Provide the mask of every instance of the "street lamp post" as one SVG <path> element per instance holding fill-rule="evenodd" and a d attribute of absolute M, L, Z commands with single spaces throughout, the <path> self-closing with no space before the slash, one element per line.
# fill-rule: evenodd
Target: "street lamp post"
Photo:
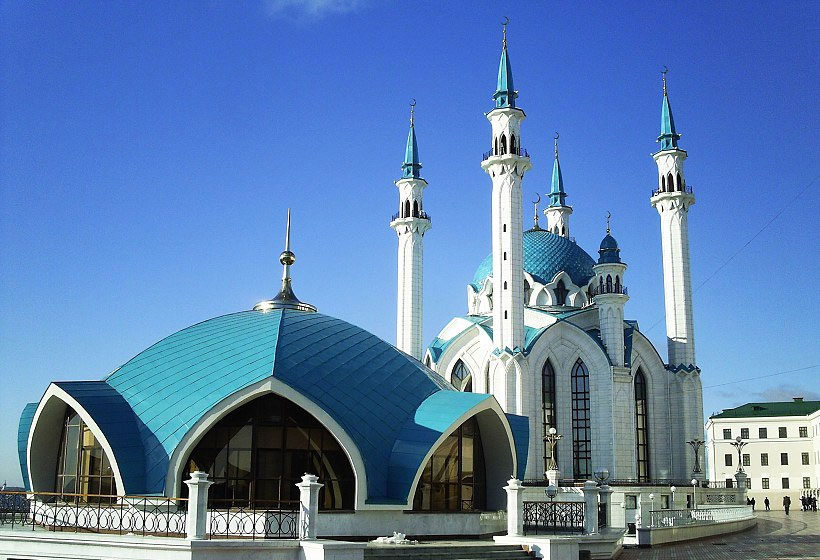
<path fill-rule="evenodd" d="M 742 464 L 742 450 L 744 446 L 749 442 L 743 442 L 741 436 L 737 436 L 733 442 L 731 442 L 731 445 L 736 448 L 738 456 L 738 468 L 737 472 L 744 472 Z"/>
<path fill-rule="evenodd" d="M 551 427 L 543 439 L 545 443 L 549 448 L 549 458 L 546 465 L 547 469 L 544 474 L 549 484 L 558 486 L 560 475 L 558 469 L 558 465 L 555 459 L 555 448 L 557 444 L 563 437 L 559 434 L 558 435 L 556 428 Z"/>
<path fill-rule="evenodd" d="M 655 497 L 654 493 L 650 493 L 649 497 L 652 505 L 651 509 L 650 514 L 649 526 L 652 527 L 653 525 L 653 513 L 655 510 Z"/>
<path fill-rule="evenodd" d="M 702 473 L 699 460 L 699 449 L 703 446 L 705 442 L 703 440 L 695 438 L 695 439 L 685 442 L 692 447 L 694 454 L 694 461 L 693 474 L 698 474 Z"/>
<path fill-rule="evenodd" d="M 553 534 L 555 534 L 556 526 L 556 517 L 553 501 L 557 494 L 557 487 L 551 484 L 546 488 L 545 492 L 550 501 L 549 510 L 547 516 L 547 522 L 551 525 L 553 530 Z"/>
<path fill-rule="evenodd" d="M 694 477 L 691 481 L 691 483 L 693 487 L 693 509 L 697 509 L 696 490 L 698 482 Z"/>
<path fill-rule="evenodd" d="M 675 505 L 675 496 L 676 486 L 672 485 L 670 488 L 671 494 L 671 500 L 670 509 L 674 510 L 675 508 L 674 503 Z"/>

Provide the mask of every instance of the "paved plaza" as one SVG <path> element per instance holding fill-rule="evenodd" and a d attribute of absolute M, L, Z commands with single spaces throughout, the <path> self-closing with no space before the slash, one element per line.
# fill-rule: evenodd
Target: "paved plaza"
<path fill-rule="evenodd" d="M 758 523 L 756 527 L 747 531 L 725 536 L 718 536 L 691 542 L 644 549 L 633 548 L 625 549 L 619 560 L 672 560 L 729 559 L 733 560 L 778 559 L 820 559 L 820 512 L 803 512 L 798 509 L 787 516 L 782 511 L 756 512 Z"/>

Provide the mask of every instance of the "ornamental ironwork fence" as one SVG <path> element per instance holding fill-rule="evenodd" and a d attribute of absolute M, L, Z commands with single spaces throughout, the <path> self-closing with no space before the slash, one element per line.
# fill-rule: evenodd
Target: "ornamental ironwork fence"
<path fill-rule="evenodd" d="M 659 194 L 669 193 L 670 194 L 677 192 L 684 192 L 688 194 L 693 194 L 692 186 L 687 185 L 680 189 L 681 188 L 672 189 L 672 188 L 664 190 L 660 189 L 655 189 L 650 192 L 652 192 L 651 196 L 655 196 Z"/>
<path fill-rule="evenodd" d="M 187 499 L 143 496 L 118 496 L 89 494 L 0 492 L 0 526 L 41 528 L 53 531 L 164 536 L 186 536 Z"/>
<path fill-rule="evenodd" d="M 526 149 L 517 148 L 516 150 L 510 151 L 504 154 L 494 154 L 492 150 L 482 153 L 482 162 L 494 156 L 499 155 L 516 155 L 528 158 L 531 157 Z"/>
<path fill-rule="evenodd" d="M 402 216 L 400 211 L 393 214 L 392 213 L 391 222 L 399 219 L 410 218 L 414 218 L 423 219 L 431 221 L 430 215 L 423 211 L 421 211 L 414 215 Z"/>
<path fill-rule="evenodd" d="M 227 500 L 222 505 L 225 509 L 220 508 L 220 500 L 210 500 L 212 509 L 209 510 L 208 531 L 210 539 L 248 538 L 253 540 L 260 539 L 297 539 L 299 524 L 299 501 L 290 501 L 280 500 L 267 502 L 256 500 L 246 507 L 236 507 Z"/>
<path fill-rule="evenodd" d="M 584 502 L 532 502 L 524 501 L 523 506 L 523 521 L 525 534 L 540 534 L 564 532 L 577 533 L 582 533 L 584 529 Z"/>
<path fill-rule="evenodd" d="M 695 524 L 708 524 L 749 519 L 753 517 L 753 508 L 749 506 L 675 510 L 656 510 L 650 512 L 650 527 L 672 527 Z"/>

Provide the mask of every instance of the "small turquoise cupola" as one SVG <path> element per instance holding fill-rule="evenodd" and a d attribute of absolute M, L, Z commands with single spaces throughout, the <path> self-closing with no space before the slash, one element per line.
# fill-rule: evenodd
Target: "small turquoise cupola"
<path fill-rule="evenodd" d="M 619 252 L 620 252 L 617 242 L 614 237 L 610 235 L 610 226 L 609 222 L 610 218 L 609 212 L 607 215 L 607 233 L 600 244 L 598 264 L 602 264 L 621 263 Z"/>
<path fill-rule="evenodd" d="M 518 95 L 514 88 L 512 72 L 507 49 L 506 28 L 509 22 L 509 18 L 505 18 L 503 25 L 503 42 L 501 58 L 498 71 L 497 88 L 493 96 L 497 108 L 516 108 L 515 101 Z"/>
<path fill-rule="evenodd" d="M 662 73 L 663 87 L 663 98 L 661 120 L 661 133 L 657 140 L 661 145 L 661 151 L 667 150 L 678 149 L 677 143 L 681 136 L 676 130 L 668 96 L 666 77 L 668 70 L 666 67 Z"/>
<path fill-rule="evenodd" d="M 552 175 L 550 197 L 550 207 L 561 207 L 565 206 L 565 201 L 566 195 L 564 188 L 562 174 L 560 166 L 558 150 L 558 133 L 556 132 L 554 139 L 554 163 Z"/>
<path fill-rule="evenodd" d="M 415 98 L 411 104 L 410 127 L 407 140 L 404 162 L 402 165 L 402 178 L 420 178 L 420 170 L 422 166 L 419 162 L 418 148 L 414 126 L 414 108 L 416 104 Z"/>

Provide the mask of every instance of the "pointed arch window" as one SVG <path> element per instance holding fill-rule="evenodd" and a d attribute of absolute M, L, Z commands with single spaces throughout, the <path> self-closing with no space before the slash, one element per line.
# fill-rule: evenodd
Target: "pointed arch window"
<path fill-rule="evenodd" d="M 672 173 L 668 173 L 667 178 L 667 185 L 668 189 L 667 190 L 672 193 L 675 189 L 674 183 L 674 179 Z"/>
<path fill-rule="evenodd" d="M 683 184 L 682 179 L 680 173 L 678 173 L 677 176 L 677 190 L 679 191 L 683 191 Z"/>
<path fill-rule="evenodd" d="M 615 293 L 621 293 L 621 291 L 620 286 L 621 288 L 620 282 L 619 275 L 616 275 L 615 279 L 615 283 L 614 288 L 615 286 Z"/>
<path fill-rule="evenodd" d="M 647 386 L 645 376 L 639 367 L 635 376 L 634 386 L 635 396 L 637 469 L 638 480 L 642 482 L 649 480 L 650 474 L 649 449 L 649 428 L 647 404 Z"/>
<path fill-rule="evenodd" d="M 500 154 L 503 155 L 507 153 L 507 141 L 506 137 L 503 133 L 500 138 Z"/>
<path fill-rule="evenodd" d="M 575 479 L 586 479 L 592 476 L 591 428 L 589 378 L 588 370 L 582 360 L 578 359 L 571 372 L 572 425 L 573 467 L 573 474 Z"/>
<path fill-rule="evenodd" d="M 564 283 L 563 280 L 559 280 L 554 290 L 556 304 L 561 306 L 566 305 L 567 296 L 569 292 Z"/>
<path fill-rule="evenodd" d="M 542 421 L 543 435 L 546 436 L 551 428 L 557 428 L 556 387 L 555 371 L 548 359 L 544 365 L 542 371 Z M 548 470 L 550 455 L 550 451 L 548 446 L 544 444 L 544 471 Z M 557 448 L 555 452 L 557 462 Z"/>
<path fill-rule="evenodd" d="M 404 213 L 403 217 L 410 217 L 410 201 L 406 199 L 404 206 Z"/>
<path fill-rule="evenodd" d="M 510 148 L 510 153 L 513 154 L 517 154 L 516 149 L 516 138 L 514 132 L 512 135 L 511 133 Z"/>
<path fill-rule="evenodd" d="M 419 480 L 413 502 L 413 509 L 417 511 L 479 511 L 485 509 L 486 493 L 486 474 L 484 454 L 478 423 L 474 417 L 467 420 L 436 449 L 425 467 Z"/>
<path fill-rule="evenodd" d="M 116 499 L 109 496 L 117 495 L 117 488 L 111 464 L 107 454 L 90 429 L 76 412 L 69 407 L 64 418 L 56 476 L 56 492 L 62 494 L 61 499 L 67 502 L 83 502 L 106 503 L 111 502 Z"/>
<path fill-rule="evenodd" d="M 606 282 L 606 293 L 612 293 L 613 290 L 612 279 L 611 275 L 607 275 Z"/>
<path fill-rule="evenodd" d="M 305 472 L 316 473 L 324 485 L 319 492 L 319 508 L 325 510 L 353 510 L 355 479 L 351 465 L 344 450 L 332 434 L 310 413 L 296 404 L 278 395 L 269 394 L 257 398 L 231 412 L 210 429 L 187 458 L 185 473 L 197 470 L 209 472 L 209 480 L 214 482 L 209 491 L 210 507 L 218 509 L 254 506 L 266 509 L 276 509 L 280 500 L 299 500 L 299 492 L 295 485 Z M 183 497 L 187 496 L 187 486 L 183 485 Z"/>
<path fill-rule="evenodd" d="M 661 176 L 661 191 L 664 192 L 666 191 L 666 178 L 665 176 Z"/>
<path fill-rule="evenodd" d="M 470 370 L 463 361 L 459 359 L 453 367 L 451 375 L 451 383 L 458 391 L 467 391 L 468 384 L 471 392 L 472 388 L 472 374 Z"/>
<path fill-rule="evenodd" d="M 494 155 L 498 155 L 499 153 L 498 138 L 495 138 L 494 141 L 493 146 L 494 152 L 493 150 Z"/>
<path fill-rule="evenodd" d="M 419 217 L 419 208 L 418 201 L 414 201 L 413 204 L 413 217 Z"/>

